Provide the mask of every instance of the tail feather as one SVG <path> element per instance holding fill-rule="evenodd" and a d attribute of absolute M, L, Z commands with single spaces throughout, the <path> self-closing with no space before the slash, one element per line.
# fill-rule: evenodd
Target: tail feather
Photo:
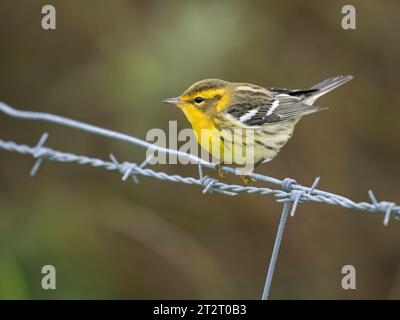
<path fill-rule="evenodd" d="M 340 86 L 354 78 L 350 75 L 340 75 L 342 76 L 338 76 L 330 78 L 329 78 L 315 85 L 310 88 L 311 90 L 315 90 L 317 91 L 311 93 L 305 100 L 305 102 L 309 104 L 313 104 L 317 98 L 318 99 L 321 96 Z"/>

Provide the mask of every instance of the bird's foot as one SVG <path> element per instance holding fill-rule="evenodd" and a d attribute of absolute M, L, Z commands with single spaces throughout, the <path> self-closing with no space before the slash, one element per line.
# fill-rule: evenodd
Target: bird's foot
<path fill-rule="evenodd" d="M 224 164 L 224 163 L 222 160 L 221 162 L 217 163 L 215 167 L 215 169 L 217 172 L 218 176 L 222 178 L 226 176 L 226 172 L 224 172 L 221 168 Z"/>
<path fill-rule="evenodd" d="M 251 184 L 249 183 L 254 182 L 258 180 L 254 178 L 249 176 L 250 175 L 242 175 L 239 177 L 241 177 L 244 184 Z"/>
<path fill-rule="evenodd" d="M 252 182 L 257 181 L 257 180 L 249 175 L 253 172 L 253 168 L 245 167 L 242 168 L 236 168 L 236 174 L 240 176 L 245 184 L 248 184 Z"/>

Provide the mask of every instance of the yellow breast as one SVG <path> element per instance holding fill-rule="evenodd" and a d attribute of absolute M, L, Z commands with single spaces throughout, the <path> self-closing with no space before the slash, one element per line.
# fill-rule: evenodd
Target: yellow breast
<path fill-rule="evenodd" d="M 220 134 L 219 130 L 215 127 L 214 123 L 208 114 L 200 111 L 193 106 L 187 105 L 182 108 L 185 115 L 188 119 L 191 124 L 195 134 L 197 140 L 202 147 L 214 156 L 219 159 L 223 158 L 223 151 L 224 147 L 223 142 L 220 138 Z"/>

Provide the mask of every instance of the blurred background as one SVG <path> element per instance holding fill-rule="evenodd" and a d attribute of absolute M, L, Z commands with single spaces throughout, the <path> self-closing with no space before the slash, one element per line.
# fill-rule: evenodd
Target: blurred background
<path fill-rule="evenodd" d="M 357 13 L 357 30 L 343 30 L 341 8 L 349 1 L 127 1 L 43 1 L 1 0 L 0 10 L 5 18 L 0 20 L 0 100 L 19 108 L 62 115 L 143 138 L 151 128 L 168 129 L 168 120 L 177 120 L 179 129 L 190 127 L 181 110 L 160 103 L 163 98 L 176 96 L 192 83 L 203 78 L 221 78 L 226 80 L 292 88 L 305 88 L 334 75 L 353 74 L 354 80 L 320 99 L 318 104 L 330 110 L 307 117 L 297 127 L 296 134 L 275 160 L 259 168 L 258 172 L 279 178 L 292 177 L 302 184 L 310 185 L 316 176 L 321 176 L 320 188 L 361 201 L 368 200 L 367 191 L 373 189 L 378 199 L 399 202 L 399 131 L 398 78 L 400 59 L 400 44 L 396 30 L 400 8 L 399 1 L 352 1 Z M 35 299 L 82 298 L 139 299 L 196 298 L 260 299 L 281 210 L 274 198 L 242 194 L 236 197 L 202 193 L 198 187 L 170 183 L 143 177 L 139 185 L 123 181 L 118 173 L 77 165 L 44 162 L 35 179 L 28 176 L 34 159 L 0 150 L 0 298 Z M 295 218 L 289 218 L 271 290 L 272 299 L 400 299 L 400 225 L 393 220 L 384 228 L 382 216 L 317 203 L 305 203 L 300 206 Z M 146 150 L 123 143 L 47 123 L 21 121 L 0 114 L 0 138 L 34 146 L 44 131 L 51 133 L 46 146 L 65 151 L 107 159 L 111 152 L 120 160 L 142 162 Z M 57 272 L 57 289 L 46 291 L 41 288 L 41 267 L 47 264 L 55 265 Z M 357 290 L 341 289 L 341 267 L 349 263 L 357 269 Z M 56 30 L 43 30 L 41 9 L 44 4 L 53 4 L 57 11 Z M 196 177 L 198 168 L 193 165 L 154 165 L 152 169 Z M 242 183 L 237 177 L 226 177 L 227 182 Z"/>

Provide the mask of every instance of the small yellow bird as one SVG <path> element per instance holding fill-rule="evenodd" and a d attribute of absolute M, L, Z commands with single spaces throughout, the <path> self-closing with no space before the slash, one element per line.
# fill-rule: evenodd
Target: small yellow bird
<path fill-rule="evenodd" d="M 214 156 L 220 160 L 220 164 L 238 164 L 247 167 L 241 174 L 245 176 L 262 163 L 272 160 L 293 135 L 294 127 L 303 116 L 325 109 L 317 106 L 312 106 L 316 99 L 352 79 L 350 75 L 329 78 L 305 90 L 293 90 L 281 88 L 267 88 L 247 83 L 234 83 L 216 79 L 207 79 L 195 83 L 182 93 L 180 97 L 166 99 L 162 102 L 176 105 L 183 111 L 193 128 L 196 137 L 201 146 Z"/>

